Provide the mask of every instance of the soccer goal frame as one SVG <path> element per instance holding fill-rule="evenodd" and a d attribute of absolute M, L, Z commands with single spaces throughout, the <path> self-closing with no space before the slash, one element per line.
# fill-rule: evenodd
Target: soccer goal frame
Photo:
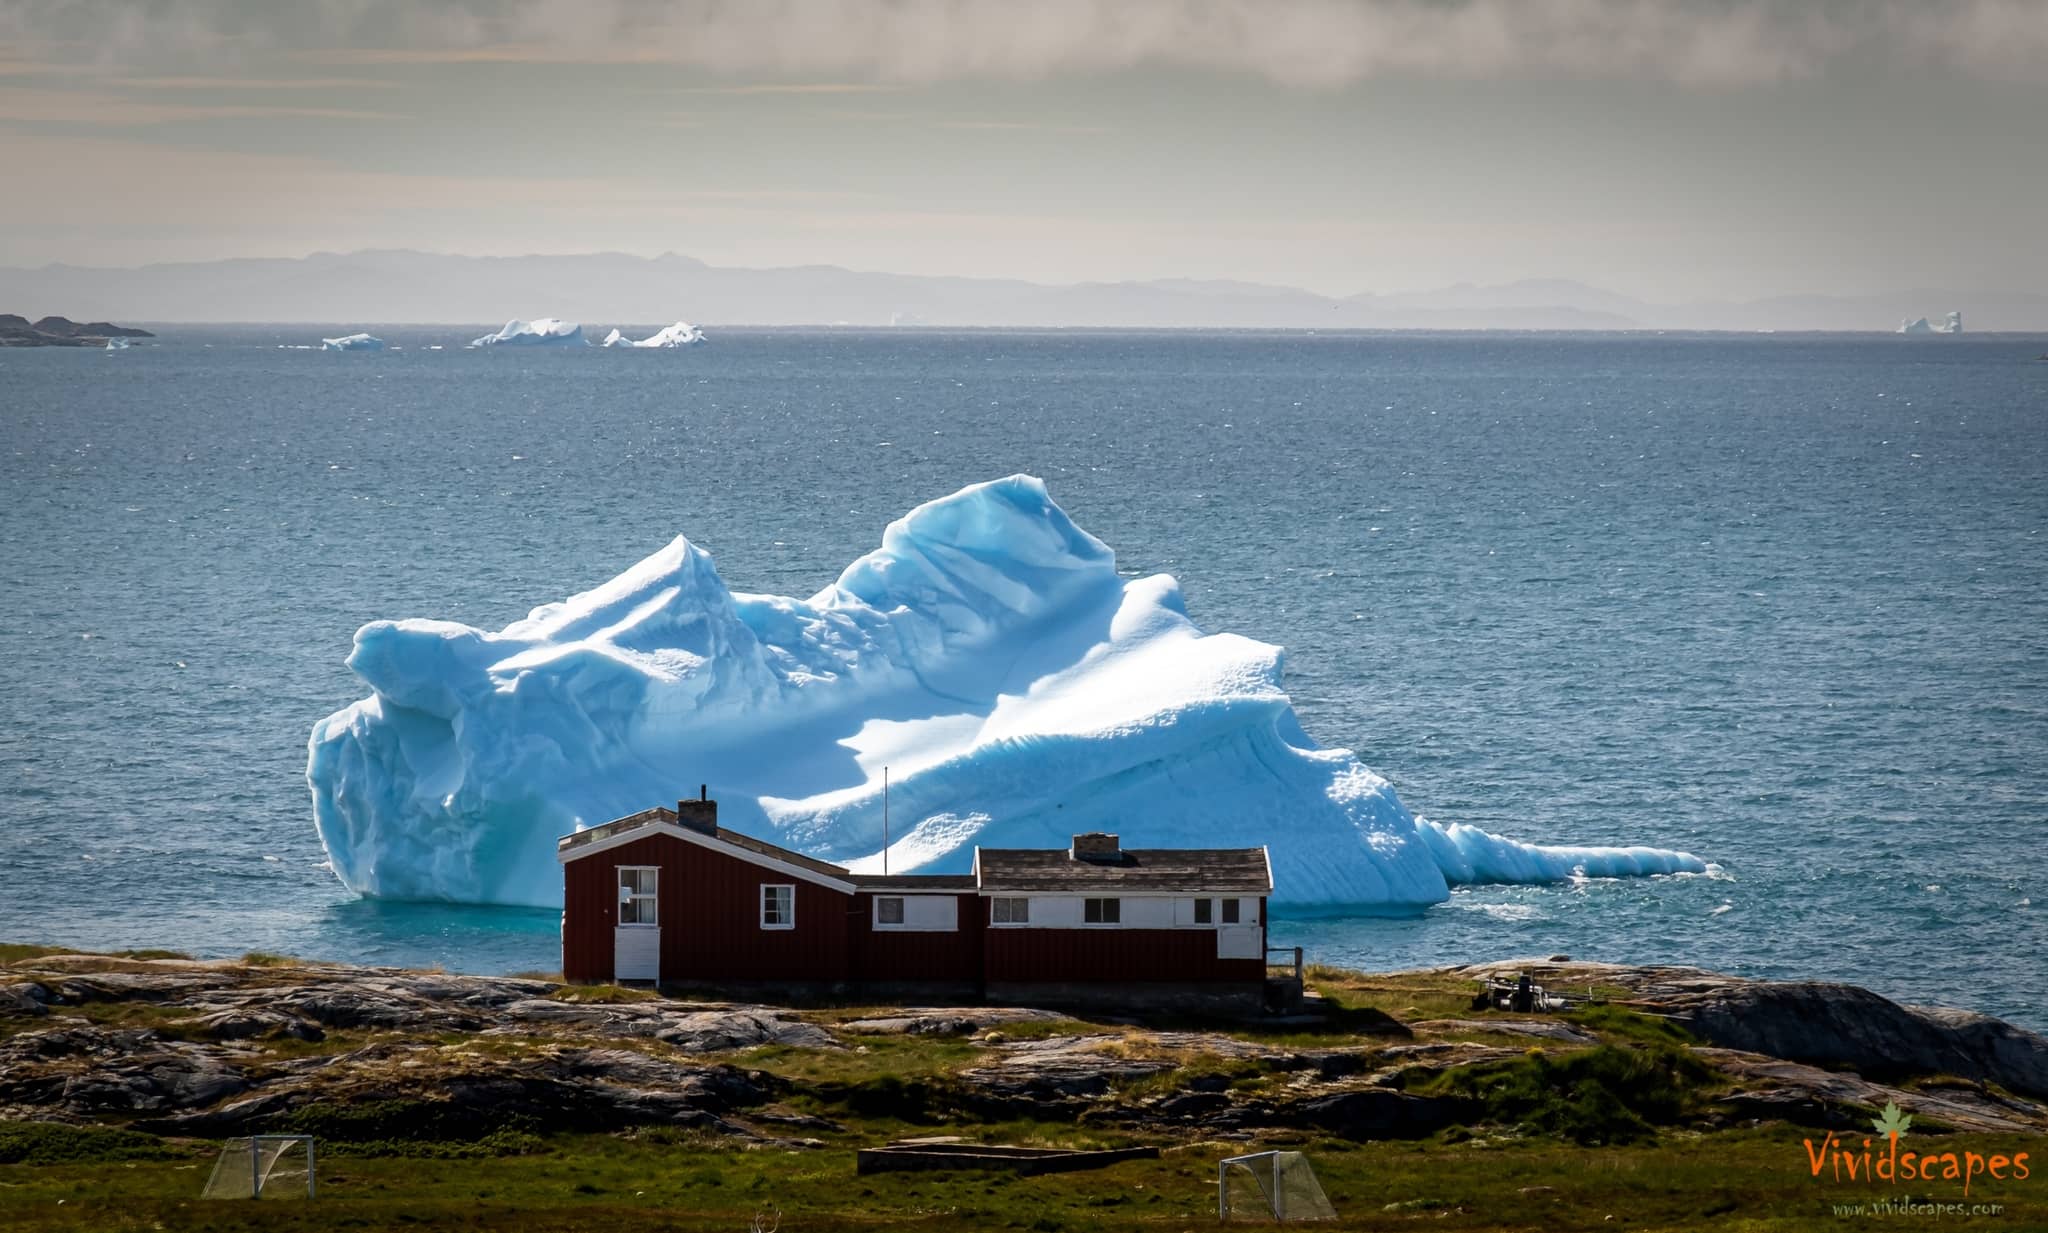
<path fill-rule="evenodd" d="M 306 1135 L 254 1135 L 233 1137 L 224 1141 L 202 1197 L 212 1199 L 296 1197 L 297 1152 L 303 1150 L 304 1199 L 313 1199 L 316 1194 L 316 1151 L 314 1138 Z M 273 1184 L 282 1188 L 283 1194 L 272 1191 Z"/>
<path fill-rule="evenodd" d="M 1267 1218 L 1277 1222 L 1326 1221 L 1338 1218 L 1304 1154 L 1294 1151 L 1269 1151 L 1226 1158 L 1219 1162 L 1217 1176 L 1217 1211 L 1219 1223 L 1233 1220 L 1233 1196 L 1233 1186 L 1254 1191 L 1258 1196 L 1257 1206 Z"/>

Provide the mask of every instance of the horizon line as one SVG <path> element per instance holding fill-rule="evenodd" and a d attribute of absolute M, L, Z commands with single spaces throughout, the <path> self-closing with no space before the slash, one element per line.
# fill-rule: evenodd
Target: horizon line
<path fill-rule="evenodd" d="M 1006 283 L 1051 291 L 1103 287 L 1148 287 L 1171 291 L 1176 283 L 1281 291 L 1336 305 L 1357 301 L 1431 295 L 1460 290 L 1497 291 L 1553 284 L 1621 299 L 1648 308 L 1754 307 L 1774 301 L 1812 298 L 1839 300 L 1913 296 L 2045 298 L 2042 292 L 2022 289 L 1964 288 L 1926 285 L 1863 292 L 1781 291 L 1736 298 L 1647 299 L 1567 275 L 1528 276 L 1490 284 L 1462 279 L 1410 290 L 1327 293 L 1292 284 L 1225 276 L 1168 275 L 1151 277 L 1050 282 L 1000 274 L 923 274 L 818 261 L 762 265 L 722 265 L 670 249 L 651 255 L 618 249 L 483 254 L 412 248 L 371 247 L 348 250 L 317 249 L 300 255 L 235 256 L 146 262 L 120 265 L 93 265 L 61 260 L 35 265 L 0 266 L 0 272 L 39 273 L 70 270 L 113 273 L 245 263 L 281 263 L 387 255 L 484 262 L 562 259 L 620 258 L 649 264 L 671 259 L 719 271 L 768 273 L 811 270 L 936 282 Z M 1559 327 L 1604 332 L 1653 331 L 1657 327 Z M 189 322 L 184 324 L 270 324 L 244 321 Z M 1247 327 L 1313 330 L 1321 327 Z M 1785 332 L 1859 332 L 1863 331 L 1798 330 Z M 1348 329 L 1383 329 L 1395 327 L 1332 327 Z M 1530 307 L 1572 307 L 1562 304 Z"/>

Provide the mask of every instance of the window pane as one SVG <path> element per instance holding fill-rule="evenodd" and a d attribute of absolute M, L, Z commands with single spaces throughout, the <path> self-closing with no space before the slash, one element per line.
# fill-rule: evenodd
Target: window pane
<path fill-rule="evenodd" d="M 902 924 L 904 920 L 904 899 L 897 897 L 885 897 L 877 900 L 878 922 L 884 924 Z"/>
<path fill-rule="evenodd" d="M 1120 919 L 1120 900 L 1113 898 L 1092 898 L 1084 900 L 1084 923 L 1118 923 Z"/>
<path fill-rule="evenodd" d="M 1213 901 L 1208 898 L 1194 900 L 1193 911 L 1193 919 L 1195 923 L 1202 924 L 1212 923 L 1212 913 Z"/>
<path fill-rule="evenodd" d="M 1240 923 L 1240 900 L 1232 898 L 1223 900 L 1222 918 L 1224 923 L 1231 924 Z"/>
<path fill-rule="evenodd" d="M 1025 898 L 1009 897 L 992 899 L 992 920 L 996 923 L 1021 924 L 1028 923 L 1029 917 L 1028 908 L 1029 900 Z"/>
<path fill-rule="evenodd" d="M 1105 923 L 1120 923 L 1120 899 L 1110 898 L 1103 901 Z"/>

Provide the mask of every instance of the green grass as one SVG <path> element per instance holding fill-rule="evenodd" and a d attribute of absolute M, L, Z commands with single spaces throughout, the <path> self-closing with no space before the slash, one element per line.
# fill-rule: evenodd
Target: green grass
<path fill-rule="evenodd" d="M 1597 1034 L 1609 1042 L 1618 1039 L 1639 1043 L 1683 1046 L 1698 1043 L 1692 1035 L 1672 1020 L 1608 1004 L 1594 1004 L 1573 1010 L 1564 1016 L 1568 1022 Z"/>
<path fill-rule="evenodd" d="M 848 1047 L 835 1049 L 787 1045 L 760 1046 L 717 1056 L 734 1064 L 766 1071 L 784 1079 L 808 1085 L 856 1084 L 887 1078 L 901 1080 L 949 1074 L 996 1056 L 986 1047 L 961 1037 L 849 1037 Z"/>
<path fill-rule="evenodd" d="M 1678 1125 L 1696 1111 L 1703 1090 L 1713 1085 L 1717 1073 L 1689 1053 L 1663 1044 L 1642 1048 L 1604 1045 L 1556 1054 L 1532 1049 L 1519 1058 L 1454 1067 L 1404 1086 L 1419 1094 L 1452 1097 L 1473 1102 L 1484 1122 L 1567 1139 L 1583 1145 L 1627 1144 L 1653 1136 L 1657 1127 Z"/>
<path fill-rule="evenodd" d="M 686 1133 L 647 1130 L 636 1135 L 551 1137 L 535 1155 L 450 1160 L 411 1156 L 334 1157 L 323 1142 L 319 1198 L 313 1202 L 200 1201 L 214 1149 L 206 1144 L 156 1160 L 97 1160 L 0 1167 L 0 1233 L 46 1230 L 562 1230 L 744 1230 L 757 1212 L 778 1210 L 784 1231 L 921 1229 L 936 1233 L 981 1229 L 1074 1233 L 1142 1230 L 1166 1233 L 1214 1227 L 1215 1161 L 1256 1144 L 1196 1144 L 1097 1171 L 1033 1178 L 966 1172 L 856 1176 L 851 1143 L 811 1151 L 741 1150 Z M 1302 1144 L 1347 1228 L 1397 1230 L 1673 1231 L 1710 1227 L 1758 1233 L 1847 1227 L 1829 1204 L 1885 1197 L 1889 1190 L 1810 1177 L 1797 1131 L 1731 1132 L 1621 1147 L 1585 1148 L 1544 1140 L 1447 1145 L 1310 1140 Z M 2048 1223 L 2048 1186 L 2017 1181 L 1991 1186 L 1979 1181 L 1969 1201 L 2003 1203 L 1999 1217 L 1943 1219 L 1942 1228 L 2026 1229 Z M 1953 1139 L 1943 1146 L 1984 1152 L 2030 1150 L 2026 1140 Z M 1936 1197 L 1960 1202 L 1959 1186 L 1935 1187 Z"/>
<path fill-rule="evenodd" d="M 313 1104 L 301 1107 L 285 1117 L 277 1132 L 313 1135 L 327 1155 L 347 1157 L 411 1157 L 437 1159 L 465 1159 L 532 1154 L 545 1148 L 536 1120 L 522 1115 L 498 1116 L 487 1110 L 458 1107 L 445 1101 L 389 1100 L 350 1105 Z"/>
<path fill-rule="evenodd" d="M 0 1122 L 0 1165 L 51 1165 L 87 1162 L 154 1160 L 177 1157 L 186 1154 L 155 1136 L 114 1128 L 43 1122 Z"/>
<path fill-rule="evenodd" d="M 554 1000 L 574 1004 L 617 1004 L 657 1000 L 661 995 L 652 990 L 614 985 L 568 985 L 564 984 L 551 991 L 548 996 Z"/>
<path fill-rule="evenodd" d="M 1238 1060 L 1160 1040 L 1154 1032 L 1067 1019 L 997 1026 L 1008 1039 L 1108 1033 L 1104 1059 L 1149 1057 L 1173 1063 L 1164 1073 L 1114 1083 L 1111 1097 L 1083 1113 L 991 1105 L 957 1075 L 1004 1055 L 972 1036 L 839 1035 L 845 1047 L 765 1046 L 687 1060 L 726 1063 L 770 1075 L 771 1104 L 725 1115 L 768 1136 L 809 1139 L 823 1146 L 741 1145 L 708 1130 L 652 1126 L 612 1135 L 545 1133 L 545 1124 L 425 1099 L 304 1105 L 274 1128 L 317 1136 L 323 1197 L 313 1204 L 198 1201 L 217 1143 L 159 1140 L 125 1130 L 0 1122 L 0 1230 L 199 1229 L 740 1230 L 772 1203 L 787 1230 L 1145 1230 L 1164 1233 L 1211 1226 L 1217 1158 L 1276 1145 L 1306 1150 L 1348 1227 L 1410 1230 L 1843 1229 L 1828 1203 L 1895 1196 L 1896 1188 L 1873 1190 L 1811 1176 L 1800 1130 L 1703 1130 L 1705 1109 L 1727 1081 L 1690 1055 L 1679 1027 L 1621 1006 L 1594 1004 L 1562 1017 L 1601 1038 L 1600 1046 L 1525 1046 L 1498 1061 L 1406 1073 L 1404 1089 L 1466 1102 L 1469 1122 L 1422 1143 L 1354 1143 L 1300 1130 L 1203 1143 L 1201 1127 L 1136 1136 L 1116 1118 L 1122 1108 L 1210 1075 L 1265 1099 L 1292 1099 L 1293 1063 Z M 1338 1009 L 1332 1022 L 1307 1028 L 1188 1022 L 1281 1049 L 1375 1049 L 1409 1040 L 1460 1038 L 1404 1026 L 1425 1019 L 1503 1020 L 1468 1009 L 1475 984 L 1431 974 L 1387 977 L 1316 968 L 1310 977 Z M 855 1175 L 854 1150 L 892 1138 L 945 1133 L 980 1141 L 1089 1148 L 1155 1143 L 1165 1156 L 1096 1172 L 1037 1178 L 972 1173 Z M 443 1046 L 421 1058 L 467 1070 L 479 1056 L 516 1059 L 563 1042 L 535 1034 L 332 1032 L 325 1041 L 250 1040 L 258 1071 L 292 1058 L 396 1038 Z M 1942 1219 L 1943 1228 L 2048 1228 L 2048 1159 L 2034 1179 L 1971 1195 L 2007 1205 L 1996 1220 Z M 134 1001 L 52 1008 L 56 1015 L 179 1034 L 181 1010 Z M 897 1008 L 812 1005 L 801 1016 L 830 1027 Z M 631 1003 L 654 995 L 634 988 L 558 989 L 570 1000 Z M 2028 1142 L 1944 1135 L 1941 1150 L 2030 1151 Z M 659 1041 L 619 1040 L 611 1045 L 681 1057 Z M 1917 1186 L 1949 1201 L 1960 1186 Z M 773 1120 L 790 1113 L 824 1120 L 797 1124 Z M 48 953 L 45 948 L 12 947 L 0 956 Z M 298 962 L 252 955 L 267 967 Z"/>

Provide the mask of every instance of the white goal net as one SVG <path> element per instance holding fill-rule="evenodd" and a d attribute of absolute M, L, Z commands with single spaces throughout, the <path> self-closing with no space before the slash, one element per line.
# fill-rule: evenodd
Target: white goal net
<path fill-rule="evenodd" d="M 225 1140 L 202 1196 L 208 1199 L 237 1198 L 313 1198 L 315 1193 L 314 1146 L 310 1136 L 264 1135 Z"/>
<path fill-rule="evenodd" d="M 1218 1165 L 1218 1216 L 1220 1221 L 1317 1221 L 1338 1219 L 1336 1212 L 1321 1187 L 1305 1155 L 1294 1151 L 1271 1151 L 1223 1159 Z"/>

